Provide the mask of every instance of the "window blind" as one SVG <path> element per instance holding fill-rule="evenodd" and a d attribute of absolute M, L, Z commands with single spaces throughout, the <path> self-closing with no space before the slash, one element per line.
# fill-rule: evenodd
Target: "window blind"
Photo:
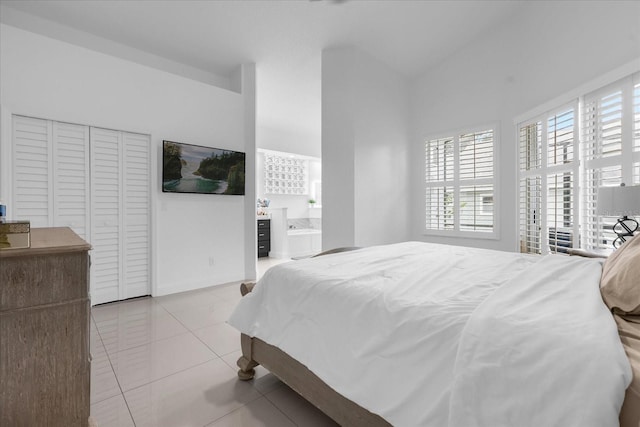
<path fill-rule="evenodd" d="M 454 226 L 453 217 L 453 210 L 454 196 L 453 187 L 427 187 L 426 192 L 426 229 L 433 230 L 453 230 Z"/>
<path fill-rule="evenodd" d="M 573 196 L 574 182 L 574 176 L 572 171 L 566 171 L 561 173 L 553 174 L 547 176 L 547 226 L 549 231 L 548 236 L 549 251 L 553 253 L 561 252 L 566 253 L 568 248 L 574 247 L 574 235 L 573 231 L 574 219 L 574 200 Z"/>
<path fill-rule="evenodd" d="M 633 149 L 634 153 L 633 174 L 632 182 L 635 184 L 640 184 L 640 158 L 638 158 L 640 151 L 640 82 L 637 82 L 640 78 L 636 75 L 633 100 L 633 120 L 634 124 L 633 131 Z"/>
<path fill-rule="evenodd" d="M 459 137 L 460 161 L 460 180 L 465 180 L 487 178 L 493 177 L 493 133 L 490 129 L 486 131 L 464 134 Z"/>
<path fill-rule="evenodd" d="M 548 118 L 547 134 L 548 166 L 564 164 L 572 162 L 574 155 L 574 110 L 571 109 L 552 116 Z"/>
<path fill-rule="evenodd" d="M 579 165 L 575 158 L 577 139 L 577 101 L 569 106 L 546 113 L 529 121 L 521 123 L 518 127 L 519 142 L 520 198 L 519 196 L 520 252 L 537 254 L 566 252 L 567 248 L 576 246 L 578 233 L 577 223 L 574 219 L 578 198 L 576 180 Z"/>
<path fill-rule="evenodd" d="M 426 216 L 425 227 L 429 230 L 452 230 L 454 225 L 453 205 L 454 201 L 453 181 L 454 177 L 454 139 L 451 137 L 431 140 L 425 143 L 425 182 L 427 183 L 426 192 Z"/>
<path fill-rule="evenodd" d="M 525 253 L 542 254 L 541 224 L 540 216 L 542 201 L 541 176 L 533 176 L 521 179 L 520 184 L 520 251 Z"/>
<path fill-rule="evenodd" d="M 617 186 L 624 183 L 629 185 L 640 182 L 640 85 L 637 74 L 621 80 L 601 89 L 585 95 L 583 102 L 582 133 L 582 158 L 583 164 L 582 197 L 584 201 L 581 213 L 581 235 L 585 249 L 610 248 L 616 236 L 611 228 L 618 218 L 605 216 L 598 217 L 596 213 L 598 188 L 605 186 Z"/>
<path fill-rule="evenodd" d="M 536 169 L 541 167 L 541 157 L 542 137 L 541 132 L 542 126 L 540 122 L 527 124 L 520 127 L 519 132 L 520 158 L 520 170 L 529 170 Z"/>
<path fill-rule="evenodd" d="M 633 152 L 640 152 L 640 82 L 637 81 L 640 80 L 640 77 L 636 74 L 634 83 L 633 94 Z"/>
<path fill-rule="evenodd" d="M 453 232 L 481 232 L 490 234 L 494 232 L 495 212 L 495 175 L 494 171 L 495 141 L 495 133 L 493 129 L 461 133 L 454 136 L 428 140 L 425 144 L 425 229 Z"/>
<path fill-rule="evenodd" d="M 426 178 L 427 182 L 442 181 L 452 181 L 454 177 L 454 153 L 453 138 L 444 138 L 426 142 L 425 148 L 426 154 Z"/>

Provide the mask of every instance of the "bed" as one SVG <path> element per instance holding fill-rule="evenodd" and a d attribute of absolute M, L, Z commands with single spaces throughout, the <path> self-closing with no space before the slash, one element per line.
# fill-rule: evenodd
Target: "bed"
<path fill-rule="evenodd" d="M 342 426 L 579 426 L 640 425 L 640 388 L 638 384 L 640 360 L 640 269 L 640 239 L 632 239 L 607 260 L 560 256 L 540 257 L 478 249 L 414 242 L 358 249 L 283 264 L 269 269 L 251 291 L 244 285 L 244 296 L 228 322 L 241 332 L 242 355 L 238 361 L 240 380 L 252 379 L 256 365 L 261 364 Z"/>

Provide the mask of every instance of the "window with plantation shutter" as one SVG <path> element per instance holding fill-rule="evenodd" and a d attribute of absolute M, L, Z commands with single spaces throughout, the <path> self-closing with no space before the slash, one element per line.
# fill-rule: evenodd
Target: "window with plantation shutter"
<path fill-rule="evenodd" d="M 518 125 L 520 194 L 519 201 L 519 219 L 520 251 L 526 253 L 542 254 L 547 253 L 565 253 L 568 248 L 577 246 L 578 223 L 574 220 L 578 197 L 576 181 L 579 171 L 579 164 L 575 158 L 577 142 L 577 102 L 563 108 L 542 115 Z"/>
<path fill-rule="evenodd" d="M 496 145 L 494 129 L 487 129 L 478 131 L 459 133 L 453 136 L 427 140 L 425 146 L 425 228 L 428 233 L 450 235 L 462 235 L 495 237 L 495 164 L 494 160 Z"/>
<path fill-rule="evenodd" d="M 598 187 L 617 186 L 623 183 L 629 185 L 639 183 L 638 170 L 640 166 L 640 72 L 584 96 L 583 102 L 582 125 L 582 159 L 583 165 L 581 227 L 582 246 L 587 249 L 609 249 L 616 236 L 611 228 L 618 218 L 596 215 Z"/>
<path fill-rule="evenodd" d="M 520 251 L 530 253 L 564 253 L 568 247 L 580 247 L 588 250 L 610 249 L 616 236 L 612 229 L 617 218 L 597 215 L 597 197 L 599 186 L 640 185 L 640 72 L 585 95 L 572 105 L 518 124 L 520 189 L 519 206 Z"/>

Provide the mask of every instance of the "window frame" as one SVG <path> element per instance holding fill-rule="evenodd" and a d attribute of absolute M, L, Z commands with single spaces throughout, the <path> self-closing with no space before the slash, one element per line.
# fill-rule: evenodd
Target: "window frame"
<path fill-rule="evenodd" d="M 493 122 L 488 124 L 464 127 L 456 130 L 431 134 L 424 138 L 422 142 L 422 153 L 423 157 L 422 168 L 423 185 L 422 204 L 422 236 L 428 236 L 449 237 L 494 240 L 499 240 L 500 236 L 499 226 L 500 222 L 500 193 L 499 164 L 498 159 L 500 144 L 500 122 Z M 460 188 L 475 185 L 493 185 L 493 214 L 483 214 L 483 206 L 481 202 L 477 207 L 478 213 L 482 216 L 492 216 L 492 231 L 466 230 L 460 230 L 460 209 L 453 208 L 453 229 L 427 229 L 427 188 L 434 188 L 453 187 L 454 201 L 460 200 Z M 493 174 L 491 178 L 460 179 L 460 151 L 459 142 L 460 136 L 481 132 L 491 130 L 493 134 L 492 161 Z M 453 179 L 445 179 L 437 181 L 427 182 L 427 173 L 426 154 L 427 144 L 431 141 L 442 140 L 452 138 L 454 142 L 454 159 L 453 164 L 454 170 Z"/>
<path fill-rule="evenodd" d="M 516 137 L 517 175 L 518 179 L 516 203 L 517 221 L 517 234 L 518 252 L 538 254 L 559 253 L 557 242 L 554 251 L 550 244 L 550 229 L 548 225 L 549 211 L 549 177 L 565 173 L 572 173 L 572 186 L 571 191 L 573 219 L 571 227 L 561 227 L 572 230 L 572 243 L 571 247 L 575 248 L 579 246 L 580 227 L 580 200 L 581 164 L 580 155 L 581 130 L 580 126 L 581 114 L 581 103 L 578 97 L 569 102 L 516 123 Z M 539 226 L 538 243 L 539 252 L 523 252 L 523 224 L 522 220 L 523 186 L 523 181 L 528 179 L 538 179 L 539 185 L 539 203 L 538 222 Z M 573 136 L 572 161 L 568 163 L 550 164 L 549 159 L 549 120 L 560 116 L 569 110 L 573 110 Z M 540 123 L 540 156 L 535 167 L 522 169 L 522 161 L 521 130 L 536 123 Z M 556 243 L 558 239 L 558 232 L 556 228 Z M 526 223 L 528 231 L 531 223 Z M 527 218 L 531 216 L 528 211 Z"/>

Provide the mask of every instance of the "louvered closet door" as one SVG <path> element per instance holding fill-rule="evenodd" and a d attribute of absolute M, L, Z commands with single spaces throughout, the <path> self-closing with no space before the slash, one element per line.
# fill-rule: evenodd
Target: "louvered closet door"
<path fill-rule="evenodd" d="M 89 132 L 87 126 L 77 125 L 19 116 L 13 116 L 13 184 L 13 218 L 18 219 L 29 220 L 32 227 L 68 226 L 83 238 L 88 239 L 89 203 L 89 179 L 88 175 L 89 159 Z"/>
<path fill-rule="evenodd" d="M 52 122 L 33 118 L 18 116 L 13 116 L 12 130 L 13 134 L 12 160 L 13 176 L 12 219 L 21 220 L 29 220 L 32 227 L 47 227 L 52 225 L 53 217 L 53 211 L 51 207 L 53 190 L 52 161 L 52 156 L 50 155 L 52 135 Z"/>
<path fill-rule="evenodd" d="M 53 122 L 53 132 L 54 152 L 53 161 L 54 169 L 53 192 L 54 196 L 53 205 L 54 217 L 53 226 L 69 227 L 85 240 L 90 241 L 90 211 L 89 144 L 89 127 L 80 125 L 57 122 Z"/>
<path fill-rule="evenodd" d="M 128 298 L 150 294 L 150 152 L 150 140 L 148 135 L 123 133 L 124 161 L 123 187 L 124 193 L 124 216 L 123 220 L 124 232 L 123 274 L 124 278 L 124 297 Z"/>
<path fill-rule="evenodd" d="M 90 128 L 91 157 L 92 231 L 92 244 L 91 289 L 92 303 L 96 304 L 124 299 L 120 294 L 121 272 L 122 234 L 120 226 L 122 213 L 121 175 L 122 173 L 121 132 L 96 128 Z"/>

